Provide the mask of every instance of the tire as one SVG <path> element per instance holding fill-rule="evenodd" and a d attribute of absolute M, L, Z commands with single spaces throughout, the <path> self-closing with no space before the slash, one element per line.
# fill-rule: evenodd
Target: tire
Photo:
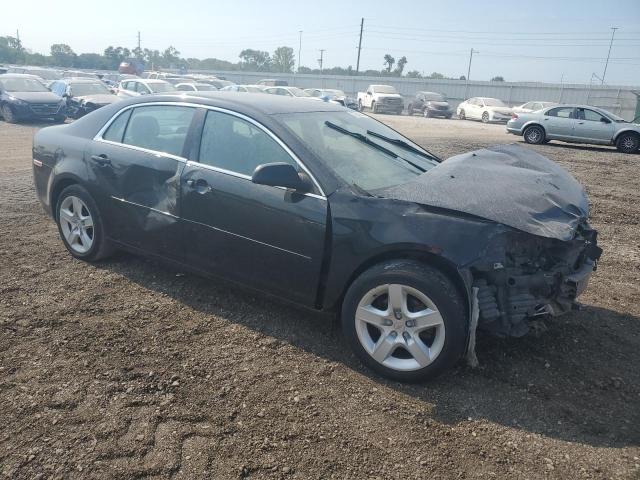
<path fill-rule="evenodd" d="M 452 282 L 438 270 L 416 261 L 405 260 L 383 262 L 370 268 L 359 276 L 348 289 L 343 302 L 341 314 L 343 332 L 354 352 L 367 367 L 388 378 L 406 382 L 414 382 L 433 378 L 458 362 L 465 351 L 468 332 L 468 323 L 464 300 Z M 399 309 L 390 308 L 388 301 L 390 295 L 398 299 Z M 423 317 L 412 317 L 410 313 L 426 312 Z M 431 328 L 424 322 L 433 322 Z M 409 323 L 418 321 L 417 325 Z"/>
<path fill-rule="evenodd" d="M 452 118 L 452 114 L 449 114 L 445 116 L 445 118 L 450 120 Z"/>
<path fill-rule="evenodd" d="M 426 118 L 431 118 L 432 116 L 431 112 L 426 108 L 423 111 L 423 116 Z"/>
<path fill-rule="evenodd" d="M 485 111 L 486 112 L 483 112 L 481 119 L 483 123 L 489 123 L 490 119 L 490 117 L 489 113 Z"/>
<path fill-rule="evenodd" d="M 411 116 L 413 115 L 413 105 L 411 104 L 410 103 L 407 107 L 407 113 L 410 117 Z"/>
<path fill-rule="evenodd" d="M 5 122 L 15 124 L 13 123 L 17 123 L 17 120 L 12 109 L 6 104 L 2 106 L 1 110 L 2 116 Z"/>
<path fill-rule="evenodd" d="M 65 122 L 67 117 L 65 116 L 67 115 L 58 115 L 54 117 L 54 123 L 61 124 Z"/>
<path fill-rule="evenodd" d="M 375 101 L 372 101 L 371 105 L 371 109 L 372 113 L 378 113 L 378 109 Z"/>
<path fill-rule="evenodd" d="M 404 108 L 400 108 L 402 109 L 396 110 L 395 114 L 398 115 L 402 115 L 403 109 Z"/>
<path fill-rule="evenodd" d="M 74 184 L 67 187 L 61 192 L 56 203 L 55 218 L 61 239 L 69 252 L 75 258 L 89 262 L 94 262 L 106 258 L 113 253 L 114 249 L 106 237 L 104 226 L 100 212 L 93 198 L 85 188 L 78 184 Z"/>
<path fill-rule="evenodd" d="M 465 120 L 466 118 L 465 112 L 464 109 L 460 110 L 458 117 L 460 120 Z"/>
<path fill-rule="evenodd" d="M 364 108 L 361 100 L 358 100 L 358 111 L 363 112 Z"/>
<path fill-rule="evenodd" d="M 619 136 L 616 141 L 616 147 L 620 152 L 629 154 L 637 152 L 640 146 L 640 135 L 629 132 L 630 133 L 624 133 Z"/>
<path fill-rule="evenodd" d="M 537 125 L 533 125 L 528 127 L 524 130 L 523 135 L 525 142 L 531 144 L 541 144 L 545 142 L 545 138 L 546 136 L 545 131 L 542 126 Z"/>

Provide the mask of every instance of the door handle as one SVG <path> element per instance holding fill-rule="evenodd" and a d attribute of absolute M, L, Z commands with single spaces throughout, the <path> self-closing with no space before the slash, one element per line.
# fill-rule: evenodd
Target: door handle
<path fill-rule="evenodd" d="M 100 166 L 106 166 L 111 165 L 111 161 L 106 154 L 102 154 L 98 155 L 92 155 L 90 158 Z"/>

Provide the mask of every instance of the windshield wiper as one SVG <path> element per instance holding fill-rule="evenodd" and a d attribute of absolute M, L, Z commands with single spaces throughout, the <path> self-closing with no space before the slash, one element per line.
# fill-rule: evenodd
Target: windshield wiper
<path fill-rule="evenodd" d="M 367 129 L 367 134 L 383 140 L 387 142 L 398 146 L 426 158 L 434 159 L 439 162 L 441 162 L 441 159 L 432 153 L 425 149 L 426 153 L 416 148 L 404 141 L 400 139 L 396 139 L 390 138 L 376 132 Z"/>
<path fill-rule="evenodd" d="M 393 158 L 398 158 L 398 155 L 394 152 L 382 146 L 377 143 L 370 140 L 366 135 L 355 132 L 350 131 L 340 126 L 329 121 L 325 121 L 326 126 L 340 132 L 344 134 L 352 137 L 376 149 L 385 153 Z"/>

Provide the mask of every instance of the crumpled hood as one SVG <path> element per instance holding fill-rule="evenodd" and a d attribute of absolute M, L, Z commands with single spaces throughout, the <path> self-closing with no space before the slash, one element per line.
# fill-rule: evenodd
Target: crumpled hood
<path fill-rule="evenodd" d="M 7 92 L 7 94 L 18 99 L 31 103 L 58 103 L 61 101 L 61 97 L 58 96 L 51 92 Z"/>
<path fill-rule="evenodd" d="M 77 96 L 72 98 L 79 103 L 83 101 L 86 103 L 92 103 L 102 105 L 111 104 L 120 99 L 117 96 L 112 94 L 97 94 L 93 95 Z"/>
<path fill-rule="evenodd" d="M 458 211 L 491 220 L 535 235 L 567 241 L 573 239 L 577 228 L 589 215 L 588 199 L 582 186 L 565 170 L 556 163 L 528 148 L 515 144 L 496 146 L 452 157 L 438 165 L 411 182 L 387 189 L 378 194 L 384 197 Z"/>

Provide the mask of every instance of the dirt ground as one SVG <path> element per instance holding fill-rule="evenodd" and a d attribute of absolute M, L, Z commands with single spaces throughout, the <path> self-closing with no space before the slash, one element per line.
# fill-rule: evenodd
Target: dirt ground
<path fill-rule="evenodd" d="M 640 478 L 640 155 L 623 155 L 610 148 L 549 144 L 533 148 L 564 165 L 587 187 L 592 204 L 592 224 L 599 230 L 604 256 L 584 297 L 585 309 L 547 323 L 548 331 L 518 339 L 479 338 L 477 370 L 462 365 L 432 383 L 407 385 L 386 381 L 365 370 L 350 352 L 330 316 L 317 315 L 222 283 L 209 281 L 124 253 L 96 266 L 73 260 L 65 251 L 54 226 L 36 201 L 31 176 L 31 138 L 37 127 L 0 124 L 0 478 L 158 478 L 382 479 L 557 478 Z M 383 116 L 379 118 L 443 157 L 492 144 L 522 141 L 506 134 L 503 126 L 451 120 Z"/>

